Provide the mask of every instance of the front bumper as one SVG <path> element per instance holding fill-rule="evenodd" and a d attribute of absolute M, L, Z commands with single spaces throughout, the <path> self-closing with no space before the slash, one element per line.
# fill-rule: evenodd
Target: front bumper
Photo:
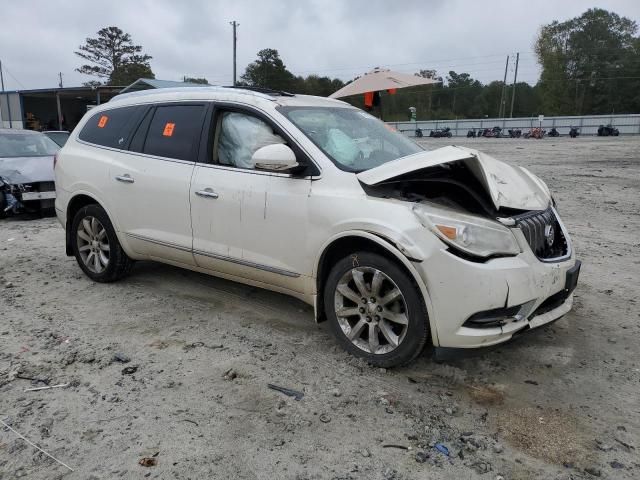
<path fill-rule="evenodd" d="M 444 249 L 417 265 L 429 293 L 431 308 L 430 325 L 435 330 L 433 338 L 436 347 L 471 348 L 495 345 L 509 340 L 515 335 L 525 330 L 538 327 L 557 319 L 569 312 L 573 303 L 573 291 L 577 274 L 568 273 L 572 283 L 568 285 L 567 274 L 570 270 L 579 270 L 579 263 L 573 254 L 567 259 L 554 263 L 541 262 L 528 248 L 522 248 L 523 252 L 514 257 L 496 258 L 483 263 L 472 262 L 459 257 Z M 467 321 L 482 312 L 504 310 L 517 310 L 517 314 L 498 325 L 480 327 L 470 327 Z M 523 238 L 519 238 L 521 245 L 525 242 Z"/>

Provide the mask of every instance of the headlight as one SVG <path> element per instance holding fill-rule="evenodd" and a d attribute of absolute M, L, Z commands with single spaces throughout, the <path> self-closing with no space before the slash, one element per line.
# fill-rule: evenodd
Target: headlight
<path fill-rule="evenodd" d="M 516 255 L 521 251 L 513 234 L 510 229 L 492 220 L 460 213 L 442 208 L 429 208 L 420 204 L 415 204 L 412 209 L 424 226 L 436 234 L 441 240 L 455 248 L 469 254 L 480 257 L 486 257 L 494 255 Z"/>

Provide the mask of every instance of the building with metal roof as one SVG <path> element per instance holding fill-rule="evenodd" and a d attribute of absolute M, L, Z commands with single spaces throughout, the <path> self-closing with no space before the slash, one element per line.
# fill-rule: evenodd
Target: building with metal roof
<path fill-rule="evenodd" d="M 152 79 L 140 78 L 130 85 L 122 89 L 119 93 L 127 93 L 142 90 L 163 88 L 186 87 L 201 87 L 206 85 L 197 83 Z"/>
<path fill-rule="evenodd" d="M 200 87 L 204 85 L 185 82 L 140 78 L 128 86 L 110 86 L 106 85 L 42 89 L 18 90 L 0 92 L 0 128 L 11 128 L 37 130 L 72 130 L 87 111 L 97 105 L 107 102 L 117 94 L 149 89 L 180 87 Z"/>

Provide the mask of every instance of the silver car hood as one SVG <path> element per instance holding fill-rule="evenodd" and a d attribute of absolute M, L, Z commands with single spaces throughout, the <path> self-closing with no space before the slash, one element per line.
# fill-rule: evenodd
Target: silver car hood
<path fill-rule="evenodd" d="M 38 156 L 36 157 L 0 157 L 0 175 L 7 183 L 14 184 L 20 184 L 40 182 L 54 182 L 53 156 Z"/>
<path fill-rule="evenodd" d="M 513 166 L 473 149 L 456 146 L 447 146 L 435 150 L 422 152 L 397 159 L 374 168 L 357 174 L 357 178 L 366 185 L 375 185 L 397 177 L 439 165 L 457 161 L 461 161 L 465 163 L 482 184 L 491 198 L 496 210 L 502 207 L 525 210 L 543 210 L 549 207 L 551 200 L 550 192 L 544 182 L 523 167 Z"/>

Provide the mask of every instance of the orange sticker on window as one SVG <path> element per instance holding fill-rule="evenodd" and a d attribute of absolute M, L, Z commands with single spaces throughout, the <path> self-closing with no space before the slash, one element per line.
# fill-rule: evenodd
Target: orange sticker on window
<path fill-rule="evenodd" d="M 173 123 L 166 123 L 166 124 L 163 131 L 163 136 L 171 137 L 173 135 L 174 127 L 175 129 L 175 124 Z"/>
<path fill-rule="evenodd" d="M 108 121 L 108 116 L 104 115 L 102 116 L 101 116 L 98 123 L 98 127 L 100 128 L 104 128 L 106 125 Z"/>

